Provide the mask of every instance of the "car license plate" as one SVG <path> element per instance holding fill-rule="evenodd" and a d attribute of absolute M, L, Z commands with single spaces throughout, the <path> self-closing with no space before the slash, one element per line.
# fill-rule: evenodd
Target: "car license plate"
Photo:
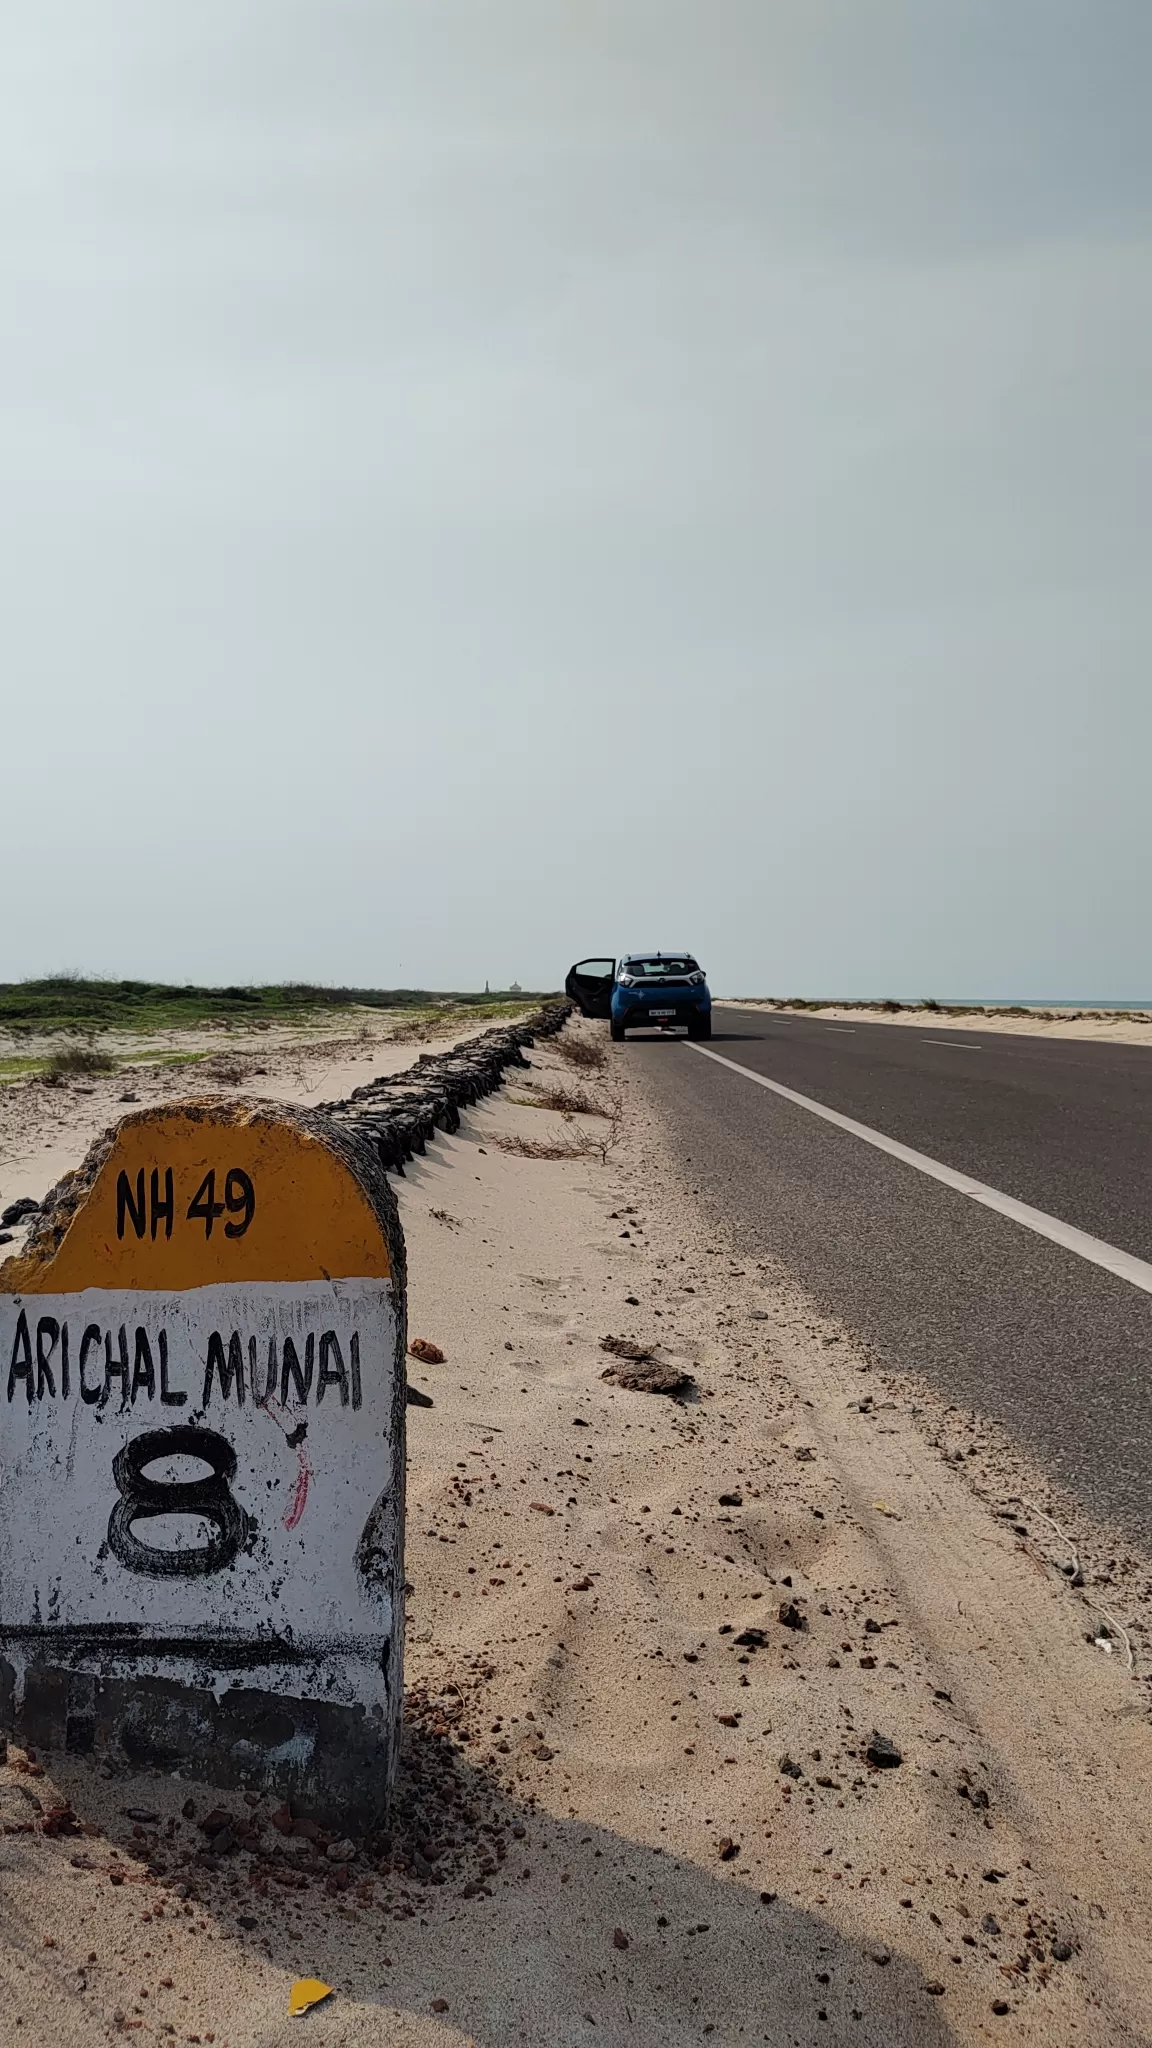
<path fill-rule="evenodd" d="M 674 1008 L 650 1008 L 648 1014 L 652 1018 L 657 1020 L 666 1019 L 674 1019 L 676 1013 Z"/>

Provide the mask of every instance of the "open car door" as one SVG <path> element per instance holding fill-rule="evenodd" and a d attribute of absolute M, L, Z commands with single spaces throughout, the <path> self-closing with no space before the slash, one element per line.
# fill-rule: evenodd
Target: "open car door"
<path fill-rule="evenodd" d="M 593 958 L 576 963 L 569 971 L 565 984 L 566 993 L 586 1017 L 609 1018 L 611 1009 L 611 1000 L 616 961 L 612 958 Z"/>

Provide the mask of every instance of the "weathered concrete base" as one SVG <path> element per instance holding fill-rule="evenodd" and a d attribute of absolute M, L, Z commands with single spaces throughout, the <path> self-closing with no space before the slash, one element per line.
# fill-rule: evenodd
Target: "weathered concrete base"
<path fill-rule="evenodd" d="M 0 1653 L 0 1732 L 41 1752 L 89 1756 L 131 1769 L 160 1769 L 227 1789 L 244 1788 L 291 1802 L 295 1814 L 347 1833 L 377 1825 L 386 1815 L 399 1732 L 399 1712 L 372 1713 L 363 1707 L 304 1697 L 292 1689 L 292 1672 L 261 1667 L 259 1685 L 245 1684 L 242 1672 L 219 1696 L 194 1681 L 199 1673 L 181 1676 L 179 1658 L 165 1658 L 172 1676 L 118 1674 L 112 1677 L 61 1665 L 57 1643 L 40 1663 L 20 1644 L 24 1688 L 20 1699 L 16 1664 Z"/>

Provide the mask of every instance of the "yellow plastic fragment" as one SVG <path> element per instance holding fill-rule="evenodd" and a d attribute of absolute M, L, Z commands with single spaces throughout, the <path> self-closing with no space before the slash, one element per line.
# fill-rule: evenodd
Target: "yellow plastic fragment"
<path fill-rule="evenodd" d="M 900 1518 L 896 1511 L 884 1499 L 877 1499 L 872 1502 L 873 1509 L 891 1518 L 896 1519 Z"/>
<path fill-rule="evenodd" d="M 294 1982 L 291 1988 L 289 2003 L 289 2016 L 300 2016 L 332 1995 L 332 1987 L 317 1978 L 304 1978 Z"/>

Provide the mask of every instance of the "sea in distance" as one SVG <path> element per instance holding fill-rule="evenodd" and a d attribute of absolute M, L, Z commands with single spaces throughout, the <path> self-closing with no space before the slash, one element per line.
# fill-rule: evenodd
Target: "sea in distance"
<path fill-rule="evenodd" d="M 1152 1010 L 1152 999 L 1037 998 L 1033 997 L 1014 996 L 999 998 L 940 997 L 935 1000 L 952 1007 L 995 1008 L 1010 1008 L 1086 1010 Z M 918 1001 L 922 998 L 904 998 L 905 1001 Z"/>

